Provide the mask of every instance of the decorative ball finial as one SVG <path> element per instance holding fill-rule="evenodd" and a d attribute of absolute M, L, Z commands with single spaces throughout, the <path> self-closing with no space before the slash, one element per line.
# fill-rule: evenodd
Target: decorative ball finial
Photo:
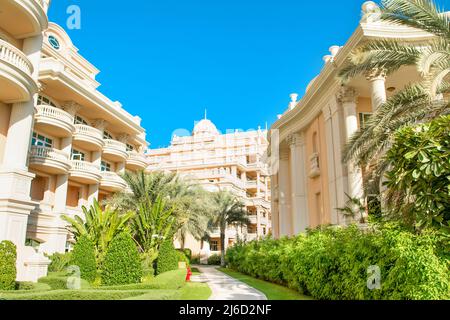
<path fill-rule="evenodd" d="M 297 102 L 298 98 L 299 95 L 296 93 L 292 93 L 291 95 L 290 93 L 291 102 Z"/>
<path fill-rule="evenodd" d="M 335 46 L 331 46 L 329 49 L 330 52 L 333 57 L 335 57 L 337 55 L 341 48 L 340 46 L 334 45 Z"/>
<path fill-rule="evenodd" d="M 361 22 L 366 23 L 370 23 L 379 21 L 381 16 L 381 10 L 379 6 L 373 1 L 365 1 L 362 6 L 362 10 L 363 16 Z"/>

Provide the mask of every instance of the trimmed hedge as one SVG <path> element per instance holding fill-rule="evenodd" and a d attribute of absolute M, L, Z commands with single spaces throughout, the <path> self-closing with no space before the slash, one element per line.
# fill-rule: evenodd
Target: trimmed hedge
<path fill-rule="evenodd" d="M 177 252 L 174 247 L 172 239 L 170 239 L 162 244 L 159 249 L 159 254 L 156 263 L 156 274 L 159 275 L 166 272 L 178 269 L 178 259 Z"/>
<path fill-rule="evenodd" d="M 51 290 L 67 290 L 68 288 L 67 284 L 69 276 L 57 274 L 50 274 L 49 276 L 38 279 L 38 283 L 43 284 L 45 284 L 49 286 Z M 91 287 L 88 281 L 83 279 L 81 279 L 81 289 L 88 289 Z"/>
<path fill-rule="evenodd" d="M 215 254 L 211 255 L 208 259 L 208 265 L 221 265 L 221 255 Z"/>
<path fill-rule="evenodd" d="M 16 286 L 16 274 L 17 276 L 16 263 L 17 255 L 16 250 L 16 246 L 12 242 L 8 241 L 4 241 L 0 243 L 0 290 L 14 290 Z"/>
<path fill-rule="evenodd" d="M 284 285 L 321 300 L 368 300 L 372 299 L 423 300 L 446 299 L 450 298 L 450 278 L 449 261 L 435 252 L 437 238 L 433 235 L 417 235 L 394 228 L 386 227 L 378 231 L 363 232 L 355 226 L 344 228 L 331 228 L 312 231 L 307 236 L 303 235 L 290 239 L 285 238 L 280 240 L 269 239 L 244 245 L 239 244 L 227 250 L 227 260 L 231 268 L 246 274 L 265 280 Z M 368 270 L 369 266 L 379 266 L 381 273 L 381 289 L 370 290 L 367 285 L 369 277 Z"/>
<path fill-rule="evenodd" d="M 94 244 L 85 236 L 81 236 L 77 241 L 74 247 L 72 254 L 72 258 L 70 264 L 80 267 L 81 278 L 91 282 L 95 280 L 97 274 L 97 270 Z"/>
<path fill-rule="evenodd" d="M 123 232 L 115 237 L 111 242 L 107 251 L 106 254 L 101 273 L 102 285 L 117 285 L 139 283 L 141 280 L 143 272 L 139 254 L 134 241 L 129 233 Z"/>

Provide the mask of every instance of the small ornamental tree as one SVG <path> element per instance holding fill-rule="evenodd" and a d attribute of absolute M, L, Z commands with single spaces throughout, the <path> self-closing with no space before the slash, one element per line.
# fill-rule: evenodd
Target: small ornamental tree
<path fill-rule="evenodd" d="M 0 243 L 0 290 L 15 290 L 15 283 L 17 271 L 16 270 L 16 258 L 17 260 L 16 246 L 12 242 L 8 241 L 4 241 Z"/>
<path fill-rule="evenodd" d="M 450 116 L 443 116 L 429 123 L 405 127 L 396 133 L 394 144 L 387 154 L 387 158 L 391 167 L 387 175 L 387 203 L 392 214 L 400 214 L 403 221 L 420 230 L 426 227 L 443 228 L 450 232 L 450 120 Z"/>
<path fill-rule="evenodd" d="M 177 252 L 174 247 L 171 237 L 160 246 L 158 258 L 156 264 L 156 274 L 158 275 L 162 273 L 178 269 L 178 257 Z"/>
<path fill-rule="evenodd" d="M 143 273 L 142 267 L 138 251 L 136 245 L 131 236 L 128 232 L 123 232 L 115 237 L 112 241 L 106 253 L 105 259 L 103 264 L 101 273 L 102 285 L 120 285 L 140 283 Z"/>
<path fill-rule="evenodd" d="M 71 265 L 79 266 L 81 278 L 91 282 L 95 280 L 97 274 L 97 270 L 94 244 L 85 236 L 81 236 L 78 240 L 74 247 L 72 254 Z"/>

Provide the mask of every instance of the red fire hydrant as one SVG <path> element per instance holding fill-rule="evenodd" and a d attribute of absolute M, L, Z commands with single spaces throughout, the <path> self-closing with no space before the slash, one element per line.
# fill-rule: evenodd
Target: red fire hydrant
<path fill-rule="evenodd" d="M 190 267 L 187 268 L 186 282 L 190 282 L 191 281 L 190 279 L 192 275 L 192 272 Z"/>

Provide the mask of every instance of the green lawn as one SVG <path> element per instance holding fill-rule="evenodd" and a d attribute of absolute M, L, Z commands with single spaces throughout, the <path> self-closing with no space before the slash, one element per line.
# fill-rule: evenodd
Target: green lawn
<path fill-rule="evenodd" d="M 65 290 L 67 278 L 64 274 L 53 273 L 47 277 L 42 279 L 29 290 L 4 291 L 0 291 L 0 300 L 207 300 L 212 293 L 208 285 L 201 283 L 185 283 L 186 270 L 176 270 L 164 273 L 143 283 L 119 286 L 113 286 L 93 287 L 84 281 L 81 290 Z"/>
<path fill-rule="evenodd" d="M 243 282 L 265 294 L 268 300 L 314 300 L 311 297 L 303 295 L 296 291 L 285 287 L 280 285 L 274 284 L 273 283 L 258 279 L 252 277 L 229 269 L 223 268 L 219 268 L 220 271 L 242 282 Z"/>

